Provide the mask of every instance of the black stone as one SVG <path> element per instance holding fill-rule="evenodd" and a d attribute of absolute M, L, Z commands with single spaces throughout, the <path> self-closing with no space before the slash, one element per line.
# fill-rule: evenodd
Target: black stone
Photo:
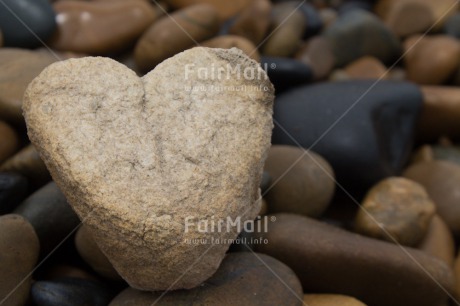
<path fill-rule="evenodd" d="M 262 195 L 266 192 L 269 187 L 271 186 L 272 180 L 268 172 L 264 171 L 262 177 L 262 179 L 260 185 Z"/>
<path fill-rule="evenodd" d="M 275 101 L 274 114 L 275 127 L 272 140 L 274 144 L 300 145 L 318 153 L 331 163 L 339 182 L 347 189 L 361 192 L 383 178 L 399 174 L 408 159 L 414 140 L 415 127 L 422 105 L 422 96 L 418 87 L 410 83 L 386 81 L 377 82 L 371 81 L 344 81 L 306 86 L 281 94 Z"/>
<path fill-rule="evenodd" d="M 4 45 L 10 47 L 19 47 L 28 48 L 40 46 L 42 44 L 40 40 L 44 41 L 52 35 L 56 27 L 55 14 L 49 1 L 47 0 L 4 0 L 0 2 L 0 28 L 2 31 L 4 39 Z"/>
<path fill-rule="evenodd" d="M 283 57 L 268 57 L 262 56 L 261 61 L 261 65 L 264 70 L 266 70 L 271 82 L 275 85 L 276 94 L 295 87 L 309 83 L 313 80 L 313 70 L 307 65 L 297 60 Z"/>
<path fill-rule="evenodd" d="M 323 23 L 318 11 L 310 4 L 305 2 L 304 4 L 299 7 L 299 11 L 300 11 L 304 14 L 307 24 L 306 29 L 304 33 L 304 39 L 315 35 L 319 33 L 323 27 Z"/>
<path fill-rule="evenodd" d="M 42 256 L 46 255 L 58 245 L 70 234 L 74 231 L 81 222 L 67 201 L 65 197 L 53 181 L 35 192 L 31 195 L 23 202 L 17 208 L 14 213 L 21 215 L 29 221 L 35 229 L 40 241 Z"/>
<path fill-rule="evenodd" d="M 401 53 L 401 45 L 397 37 L 373 14 L 361 9 L 348 10 L 344 13 L 331 25 L 325 30 L 324 35 L 330 43 L 336 59 L 336 65 L 340 67 L 344 66 L 359 58 L 367 55 L 376 57 L 387 65 L 393 64 Z"/>
<path fill-rule="evenodd" d="M 38 281 L 33 284 L 31 290 L 32 301 L 38 306 L 80 306 L 84 305 L 99 306 L 107 306 L 114 296 L 114 292 L 103 284 L 92 280 L 73 278 L 62 278 L 62 279 L 51 281 Z"/>
<path fill-rule="evenodd" d="M 351 10 L 360 9 L 371 12 L 373 8 L 373 4 L 371 1 L 361 0 L 353 0 L 351 1 L 346 1 L 339 6 L 338 12 L 339 14 L 343 14 Z"/>
<path fill-rule="evenodd" d="M 456 38 L 460 38 L 460 13 L 458 13 L 452 16 L 447 19 L 444 25 L 444 30 L 445 34 L 452 36 Z"/>
<path fill-rule="evenodd" d="M 17 205 L 23 201 L 27 195 L 28 189 L 28 182 L 26 178 L 16 173 L 0 172 L 0 215 L 7 214 L 11 212 L 15 209 Z"/>

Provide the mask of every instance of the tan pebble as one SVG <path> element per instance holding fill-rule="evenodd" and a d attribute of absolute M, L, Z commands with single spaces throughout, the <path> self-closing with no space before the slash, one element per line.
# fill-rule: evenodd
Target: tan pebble
<path fill-rule="evenodd" d="M 329 204 L 335 191 L 334 174 L 332 168 L 326 160 L 314 152 L 304 154 L 304 150 L 293 146 L 279 145 L 273 145 L 270 150 L 266 161 L 264 170 L 267 171 L 272 179 L 273 187 L 268 191 L 266 198 L 268 206 L 268 210 L 272 213 L 279 212 L 288 212 L 301 214 L 314 217 L 318 217 L 325 211 Z"/>
<path fill-rule="evenodd" d="M 16 126 L 24 127 L 24 120 L 22 114 L 22 99 L 27 86 L 45 67 L 58 60 L 50 54 L 45 54 L 41 52 L 11 48 L 2 48 L 0 51 L 0 119 Z"/>
<path fill-rule="evenodd" d="M 418 139 L 425 142 L 430 142 L 435 141 L 442 136 L 447 136 L 457 141 L 460 141 L 460 87 L 434 86 L 422 86 L 421 89 L 422 90 L 424 103 L 417 130 Z"/>
<path fill-rule="evenodd" d="M 51 177 L 46 166 L 40 157 L 38 153 L 32 145 L 28 145 L 15 154 L 0 165 L 0 171 L 6 171 L 17 172 L 21 174 L 26 177 L 34 188 L 42 186 L 51 180 Z"/>
<path fill-rule="evenodd" d="M 333 69 L 335 65 L 335 59 L 330 43 L 325 39 L 320 36 L 310 39 L 299 51 L 295 57 L 309 66 L 313 69 L 314 75 L 315 80 L 322 80 L 326 78 L 330 74 Z"/>
<path fill-rule="evenodd" d="M 272 11 L 271 34 L 262 47 L 262 54 L 268 56 L 273 56 L 290 57 L 300 48 L 303 34 L 304 34 L 306 26 L 306 20 L 302 12 L 295 9 L 298 3 L 287 2 L 275 4 Z"/>
<path fill-rule="evenodd" d="M 432 161 L 436 158 L 434 158 L 434 153 L 432 147 L 429 145 L 424 145 L 414 152 L 411 158 L 411 164 L 415 164 L 420 163 Z"/>
<path fill-rule="evenodd" d="M 448 266 L 453 266 L 455 254 L 455 244 L 453 236 L 450 230 L 444 221 L 436 214 L 432 219 L 427 233 L 417 248 L 427 253 L 444 261 Z"/>
<path fill-rule="evenodd" d="M 1 252 L 0 269 L 0 304 L 6 306 L 25 305 L 28 299 L 30 290 L 32 272 L 37 262 L 40 248 L 38 238 L 33 228 L 23 217 L 13 214 L 0 216 L 0 248 Z"/>
<path fill-rule="evenodd" d="M 156 11 L 152 5 L 143 0 L 133 0 L 129 1 L 119 0 L 117 1 L 106 1 L 102 2 L 98 1 L 89 2 L 79 1 L 59 1 L 54 4 L 53 7 L 57 15 L 56 19 L 58 27 L 55 34 L 49 42 L 51 47 L 59 50 L 85 53 L 92 54 L 104 54 L 116 52 L 129 47 L 161 13 Z"/>
<path fill-rule="evenodd" d="M 115 280 L 120 280 L 122 279 L 118 273 L 105 255 L 100 249 L 94 240 L 88 228 L 83 224 L 79 229 L 75 237 L 75 243 L 77 250 L 82 258 L 100 275 L 108 279 Z"/>
<path fill-rule="evenodd" d="M 432 85 L 442 84 L 447 81 L 450 76 L 456 71 L 460 63 L 460 42 L 455 38 L 444 35 L 427 36 L 423 37 L 419 35 L 414 35 L 404 41 L 405 58 L 404 58 L 407 71 L 407 79 L 419 84 Z"/>
<path fill-rule="evenodd" d="M 371 56 L 366 56 L 356 60 L 349 64 L 344 68 L 344 72 L 352 79 L 387 79 L 386 67 L 376 58 Z"/>
<path fill-rule="evenodd" d="M 166 59 L 176 54 L 192 47 L 201 42 L 214 36 L 218 32 L 220 24 L 218 17 L 218 12 L 210 5 L 201 4 L 191 6 L 173 13 L 169 16 L 164 17 L 152 25 L 142 36 L 138 41 L 135 50 L 135 60 L 140 70 L 147 72 Z"/>
<path fill-rule="evenodd" d="M 420 183 L 427 191 L 430 197 L 436 205 L 438 214 L 446 223 L 455 235 L 460 235 L 460 204 L 460 183 L 460 166 L 454 163 L 436 160 L 431 162 L 419 163 L 411 166 L 403 172 L 403 176 Z"/>
<path fill-rule="evenodd" d="M 234 35 L 224 35 L 202 42 L 201 46 L 205 47 L 214 48 L 230 49 L 235 47 L 241 50 L 249 57 L 250 57 L 260 63 L 260 55 L 258 51 L 256 46 L 249 40 L 243 37 L 238 36 Z"/>
<path fill-rule="evenodd" d="M 421 33 L 433 27 L 433 30 L 440 30 L 446 20 L 457 11 L 458 3 L 456 0 L 440 0 L 436 1 L 430 0 L 378 0 L 375 6 L 375 11 L 397 36 L 404 37 L 412 34 Z"/>
<path fill-rule="evenodd" d="M 260 44 L 265 37 L 268 31 L 270 24 L 270 15 L 272 7 L 270 0 L 254 0 L 237 18 L 232 26 L 229 31 L 230 34 L 237 35 L 244 37 L 251 41 L 256 45 Z"/>
<path fill-rule="evenodd" d="M 365 306 L 367 305 L 352 297 L 336 294 L 305 294 L 303 301 L 305 305 L 310 306 Z"/>
<path fill-rule="evenodd" d="M 415 182 L 405 178 L 395 177 L 391 177 L 380 182 L 370 189 L 365 198 L 356 216 L 355 225 L 357 232 L 372 237 L 406 245 L 413 246 L 420 242 L 427 233 L 431 220 L 435 213 L 435 205 L 429 197 L 427 193 L 421 185 Z"/>
<path fill-rule="evenodd" d="M 220 20 L 224 21 L 234 16 L 238 13 L 242 11 L 247 7 L 248 7 L 253 0 L 234 0 L 230 1 L 214 0 L 166 0 L 166 2 L 174 8 L 180 9 L 197 4 L 208 4 L 213 6 L 217 10 Z"/>
<path fill-rule="evenodd" d="M 0 120 L 0 163 L 2 163 L 11 156 L 18 150 L 19 146 L 19 141 L 18 136 L 15 130 L 6 123 Z"/>

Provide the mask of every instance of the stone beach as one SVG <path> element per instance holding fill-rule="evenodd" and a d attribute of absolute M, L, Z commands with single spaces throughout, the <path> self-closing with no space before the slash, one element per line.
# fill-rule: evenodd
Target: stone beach
<path fill-rule="evenodd" d="M 186 306 L 240 305 L 285 306 L 460 306 L 460 4 L 455 0 L 67 0 L 0 0 L 0 306 Z"/>

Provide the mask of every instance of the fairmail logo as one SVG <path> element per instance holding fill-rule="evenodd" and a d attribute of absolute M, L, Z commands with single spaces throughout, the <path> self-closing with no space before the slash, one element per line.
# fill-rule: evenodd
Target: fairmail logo
<path fill-rule="evenodd" d="M 193 216 L 187 216 L 184 221 L 185 229 L 184 227 L 185 234 L 192 230 L 201 233 L 214 233 L 231 232 L 235 231 L 240 232 L 243 230 L 249 233 L 268 233 L 268 223 L 277 220 L 273 217 L 263 216 L 264 217 L 259 216 L 254 220 L 248 220 L 242 221 L 241 215 L 233 219 L 229 215 L 227 218 L 221 219 L 212 216 L 208 219 L 199 219 Z"/>

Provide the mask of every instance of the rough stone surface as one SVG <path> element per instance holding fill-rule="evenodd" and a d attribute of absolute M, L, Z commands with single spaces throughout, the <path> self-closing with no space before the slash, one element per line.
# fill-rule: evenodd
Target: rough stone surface
<path fill-rule="evenodd" d="M 265 169 L 270 175 L 273 181 L 273 186 L 267 193 L 266 198 L 269 212 L 273 213 L 282 212 L 287 212 L 301 214 L 313 217 L 319 217 L 327 208 L 334 194 L 335 189 L 334 174 L 333 170 L 327 161 L 316 153 L 312 152 L 305 153 L 303 149 L 293 146 L 275 145 L 271 147 L 265 165 Z"/>
<path fill-rule="evenodd" d="M 402 250 L 400 246 L 355 234 L 307 217 L 291 214 L 275 214 L 276 222 L 267 221 L 268 230 L 261 234 L 263 238 L 268 239 L 268 244 L 258 244 L 255 251 L 264 253 L 277 259 L 289 266 L 294 271 L 301 281 L 304 292 L 332 292 L 352 296 L 369 305 L 376 306 L 403 306 L 414 305 L 423 306 L 444 305 L 448 298 L 446 292 L 452 292 L 454 284 L 452 271 L 445 263 L 419 250 L 406 247 Z"/>
<path fill-rule="evenodd" d="M 39 242 L 33 228 L 25 219 L 17 215 L 11 214 L 0 217 L 0 305 L 25 305 L 29 295 L 31 279 L 28 275 L 32 270 L 37 262 L 39 250 Z"/>
<path fill-rule="evenodd" d="M 119 275 L 113 266 L 105 255 L 99 248 L 86 225 L 82 225 L 79 229 L 75 236 L 75 244 L 78 252 L 83 259 L 100 275 L 108 279 L 117 280 L 121 279 Z"/>
<path fill-rule="evenodd" d="M 147 1 L 141 0 L 134 0 L 128 1 L 119 0 L 106 2 L 94 1 L 90 2 L 80 1 L 59 1 L 53 5 L 57 13 L 57 21 L 58 27 L 55 34 L 49 43 L 52 48 L 60 50 L 78 52 L 92 54 L 103 54 L 112 53 L 129 47 L 155 20 L 160 14 Z"/>
<path fill-rule="evenodd" d="M 193 48 L 167 60 L 141 79 L 125 66 L 106 58 L 72 59 L 52 65 L 30 84 L 25 95 L 24 111 L 30 137 L 43 158 L 52 175 L 80 217 L 89 227 L 98 245 L 124 279 L 134 288 L 152 290 L 191 288 L 200 284 L 216 271 L 229 245 L 224 243 L 215 245 L 210 249 L 208 244 L 194 244 L 186 239 L 234 238 L 238 235 L 236 226 L 218 234 L 209 221 L 240 217 L 242 221 L 254 219 L 260 209 L 259 186 L 264 161 L 269 147 L 272 126 L 273 87 L 258 63 L 248 58 L 239 50 Z M 219 88 L 214 88 L 218 80 L 197 73 L 209 67 L 234 71 L 237 64 L 242 69 L 253 69 L 262 76 L 260 80 L 248 80 L 229 71 L 229 77 L 219 80 Z M 210 224 L 207 230 L 200 232 L 197 223 L 201 219 Z M 190 86 L 204 87 L 209 90 L 189 90 Z M 230 91 L 237 86 L 245 86 L 245 90 Z M 185 217 L 189 217 L 190 226 L 185 227 Z M 186 65 L 190 68 L 187 74 L 183 72 Z"/>
<path fill-rule="evenodd" d="M 252 305 L 269 306 L 274 305 L 297 306 L 302 305 L 302 288 L 294 272 L 281 262 L 264 254 L 246 253 L 232 253 L 227 255 L 218 271 L 201 286 L 190 290 L 180 290 L 166 293 L 160 292 L 151 293 L 143 292 L 129 288 L 123 291 L 111 302 L 109 306 L 122 306 L 126 305 L 147 306 L 155 305 L 160 306 L 166 306 L 187 305 L 191 306 L 212 305 L 230 306 L 237 305 Z"/>
<path fill-rule="evenodd" d="M 420 242 L 427 233 L 431 220 L 435 213 L 435 205 L 429 197 L 427 193 L 421 185 L 408 179 L 397 177 L 391 177 L 380 182 L 371 189 L 366 196 L 357 215 L 355 225 L 358 232 L 368 236 L 399 243 L 404 245 L 413 246 Z"/>
<path fill-rule="evenodd" d="M 222 35 L 203 42 L 200 45 L 203 47 L 216 48 L 229 49 L 233 48 L 237 48 L 241 50 L 249 57 L 259 62 L 260 62 L 260 55 L 258 51 L 256 46 L 249 40 L 243 37 L 238 36 L 234 35 Z"/>

